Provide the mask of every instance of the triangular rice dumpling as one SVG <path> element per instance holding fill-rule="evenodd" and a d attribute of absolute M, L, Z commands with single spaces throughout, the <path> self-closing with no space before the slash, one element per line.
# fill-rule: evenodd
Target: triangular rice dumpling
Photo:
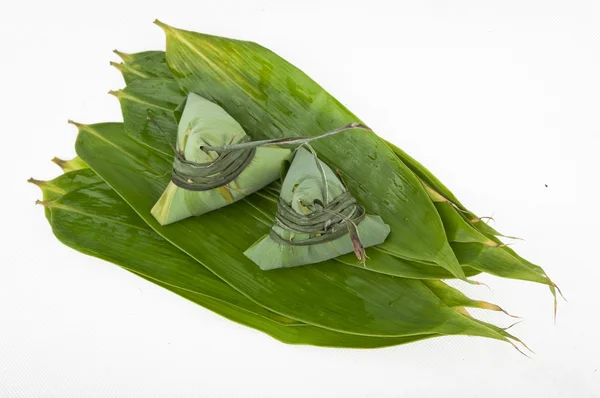
<path fill-rule="evenodd" d="M 197 216 L 228 205 L 260 189 L 279 178 L 282 162 L 290 157 L 291 150 L 274 146 L 260 147 L 245 151 L 233 151 L 228 153 L 206 152 L 200 148 L 204 146 L 224 146 L 250 140 L 240 125 L 219 106 L 194 93 L 189 93 L 178 126 L 176 153 L 172 178 L 162 195 L 150 212 L 162 226 L 193 216 Z"/>
<path fill-rule="evenodd" d="M 342 182 L 327 165 L 317 159 L 316 155 L 301 147 L 297 151 L 284 179 L 280 194 L 276 220 L 270 232 L 247 249 L 244 254 L 264 270 L 286 267 L 292 267 L 321 262 L 354 251 L 362 262 L 365 254 L 358 253 L 362 248 L 382 244 L 390 233 L 390 228 L 378 215 L 365 215 L 364 210 L 350 194 Z"/>

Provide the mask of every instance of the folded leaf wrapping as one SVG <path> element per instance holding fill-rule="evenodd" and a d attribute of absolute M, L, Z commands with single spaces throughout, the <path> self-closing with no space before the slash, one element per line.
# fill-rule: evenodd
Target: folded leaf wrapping
<path fill-rule="evenodd" d="M 201 215 L 232 203 L 264 187 L 278 178 L 282 162 L 290 156 L 291 150 L 273 146 L 257 148 L 244 159 L 236 159 L 236 152 L 226 155 L 202 151 L 201 146 L 221 146 L 249 139 L 240 124 L 236 121 L 219 106 L 193 93 L 189 93 L 177 130 L 177 151 L 183 156 L 176 156 L 173 171 L 173 178 L 150 212 L 162 226 L 193 216 Z M 214 181 L 215 174 L 204 177 L 195 177 L 194 173 L 205 171 L 208 165 L 212 164 L 221 156 L 226 156 L 234 162 L 241 161 L 235 166 L 240 173 L 231 180 L 224 178 L 219 186 L 211 186 L 207 181 Z M 203 185 L 208 189 L 203 189 Z"/>
<path fill-rule="evenodd" d="M 363 206 L 357 206 L 344 185 L 328 166 L 304 148 L 299 148 L 286 175 L 281 188 L 278 216 L 270 234 L 263 237 L 243 253 L 252 260 L 263 270 L 312 264 L 328 260 L 355 251 L 349 228 L 356 229 L 363 247 L 374 246 L 383 243 L 390 232 L 390 228 L 379 216 L 365 215 Z M 311 224 L 311 220 L 319 217 L 327 219 L 320 228 L 327 233 L 302 233 L 302 225 Z M 285 221 L 286 212 L 294 212 L 307 218 L 299 219 L 295 228 L 290 228 L 290 224 Z M 288 214 L 288 218 L 294 218 L 294 214 Z"/>

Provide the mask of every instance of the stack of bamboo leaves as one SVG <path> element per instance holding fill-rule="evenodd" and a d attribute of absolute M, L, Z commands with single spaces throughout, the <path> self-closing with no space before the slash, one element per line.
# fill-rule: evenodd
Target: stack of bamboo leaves
<path fill-rule="evenodd" d="M 285 343 L 325 346 L 367 348 L 391 346 L 443 335 L 481 336 L 513 343 L 520 341 L 504 329 L 469 316 L 468 307 L 501 311 L 499 306 L 471 299 L 440 280 L 456 278 L 471 282 L 470 277 L 483 272 L 503 277 L 547 284 L 554 294 L 556 287 L 541 268 L 520 257 L 497 238 L 501 235 L 463 206 L 435 176 L 400 149 L 371 132 L 341 134 L 311 143 L 320 159 L 343 176 L 344 183 L 368 213 L 379 215 L 392 230 L 383 244 L 366 249 L 367 261 L 361 264 L 352 253 L 316 264 L 263 271 L 243 252 L 271 230 L 274 220 L 281 183 L 276 183 L 216 211 L 162 226 L 150 212 L 170 182 L 174 156 L 171 144 L 176 141 L 178 127 L 175 111 L 191 92 L 221 106 L 253 140 L 315 135 L 360 120 L 304 73 L 261 45 L 175 29 L 157 21 L 167 36 L 166 50 L 127 54 L 115 51 L 124 62 L 112 64 L 122 73 L 127 87 L 111 92 L 120 102 L 124 122 L 85 125 L 72 122 L 79 130 L 75 146 L 78 157 L 70 161 L 56 160 L 65 173 L 51 181 L 30 180 L 42 188 L 45 213 L 58 240 L 83 253 L 105 259 L 231 320 L 262 331 Z"/>

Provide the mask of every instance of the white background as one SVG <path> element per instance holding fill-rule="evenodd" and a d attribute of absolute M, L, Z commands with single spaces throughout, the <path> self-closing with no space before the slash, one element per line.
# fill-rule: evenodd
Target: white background
<path fill-rule="evenodd" d="M 433 397 L 600 397 L 599 293 L 600 289 L 598 154 L 600 147 L 600 4 L 595 1 L 351 1 L 283 2 L 258 0 L 250 1 L 17 1 L 1 5 L 0 65 L 2 125 L 0 263 L 0 397 L 178 397 L 211 396 L 278 397 L 312 396 Z M 121 120 L 118 102 L 105 92 L 123 86 L 119 73 L 109 66 L 114 47 L 126 52 L 165 48 L 162 30 L 152 24 L 154 17 L 181 28 L 259 42 L 303 69 L 378 132 L 423 162 L 478 215 L 495 215 L 497 229 L 527 239 L 514 246 L 521 254 L 544 267 L 570 300 L 559 302 L 558 322 L 553 324 L 551 295 L 544 286 L 486 276 L 476 277 L 492 287 L 465 287 L 472 296 L 493 301 L 526 319 L 512 330 L 537 352 L 529 360 L 504 343 L 478 338 L 448 337 L 372 352 L 283 345 L 260 333 L 234 324 L 105 262 L 76 253 L 55 240 L 39 206 L 33 205 L 41 193 L 26 178 L 50 179 L 60 172 L 49 160 L 74 156 L 75 129 L 65 123 L 69 118 L 87 123 Z M 507 317 L 476 313 L 503 326 L 511 322 Z"/>

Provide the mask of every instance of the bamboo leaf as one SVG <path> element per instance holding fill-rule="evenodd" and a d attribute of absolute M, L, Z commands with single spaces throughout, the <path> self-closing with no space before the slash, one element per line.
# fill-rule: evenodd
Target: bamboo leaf
<path fill-rule="evenodd" d="M 424 283 L 437 297 L 450 307 L 455 308 L 467 307 L 497 311 L 502 312 L 512 317 L 516 317 L 509 314 L 499 306 L 485 301 L 471 299 L 458 290 L 449 286 L 444 282 L 437 280 L 425 280 Z"/>
<path fill-rule="evenodd" d="M 462 263 L 467 264 L 483 272 L 502 277 L 506 277 L 553 285 L 553 283 L 543 274 L 536 272 L 513 256 L 508 252 L 499 248 L 473 243 L 461 243 L 457 242 L 452 244 L 453 249 Z"/>
<path fill-rule="evenodd" d="M 111 62 L 111 65 L 118 69 L 122 74 L 126 83 L 129 84 L 136 80 L 146 78 L 171 78 L 172 75 L 166 63 L 165 55 L 163 51 L 149 51 L 133 54 L 127 54 L 114 49 L 114 51 L 124 62 L 120 63 Z"/>
<path fill-rule="evenodd" d="M 91 170 L 87 169 L 69 173 L 40 185 L 44 195 L 45 208 L 52 213 L 51 223 L 54 232 L 61 241 L 74 249 L 115 263 L 129 271 L 234 321 L 260 330 L 281 341 L 292 344 L 306 344 L 335 347 L 371 348 L 408 343 L 436 335 L 419 335 L 397 338 L 379 338 L 344 334 L 303 324 L 299 322 L 264 310 L 237 292 L 200 266 L 191 258 L 171 245 L 150 229 L 130 207 Z M 450 307 L 469 306 L 491 309 L 500 308 L 490 304 L 486 307 L 474 305 L 475 301 L 470 299 L 441 282 L 431 282 L 426 286 Z M 138 235 L 132 240 L 132 227 Z"/>
<path fill-rule="evenodd" d="M 498 246 L 497 244 L 485 236 L 472 226 L 462 217 L 451 203 L 447 202 L 436 202 L 435 206 L 443 222 L 447 237 L 450 242 L 464 242 L 479 243 L 487 245 Z"/>
<path fill-rule="evenodd" d="M 498 240 L 486 236 L 480 232 L 461 216 L 455 208 L 448 203 L 436 203 L 436 207 L 444 223 L 447 235 L 454 251 L 461 264 L 466 264 L 478 270 L 499 276 L 531 281 L 549 285 L 553 284 L 540 267 L 534 268 L 522 261 L 517 257 L 506 251 Z"/>
<path fill-rule="evenodd" d="M 552 289 L 555 285 L 548 277 L 542 268 L 531 263 L 517 255 L 512 249 L 505 247 L 497 237 L 502 235 L 466 209 L 444 185 L 423 166 L 400 149 L 392 144 L 388 144 L 394 151 L 415 173 L 427 186 L 432 187 L 433 192 L 439 196 L 440 200 L 435 203 L 437 209 L 444 224 L 447 236 L 457 257 L 462 265 L 468 265 L 480 271 L 503 277 L 531 281 L 549 285 Z"/>
<path fill-rule="evenodd" d="M 184 91 L 196 93 L 217 103 L 239 122 L 247 133 L 255 139 L 281 138 L 285 136 L 317 135 L 345 124 L 360 121 L 304 73 L 270 51 L 254 43 L 239 41 L 179 30 L 157 22 L 165 31 L 167 38 L 167 64 Z M 351 192 L 369 213 L 380 215 L 393 231 L 382 246 L 388 252 L 403 258 L 442 266 L 458 277 L 464 278 L 464 273 L 447 242 L 441 221 L 418 179 L 376 135 L 370 132 L 339 134 L 313 144 L 320 156 L 330 166 L 342 171 Z"/>
<path fill-rule="evenodd" d="M 495 237 L 502 235 L 483 222 L 466 222 L 478 218 L 464 207 L 447 187 L 422 165 L 395 145 L 386 143 L 409 169 L 437 195 L 444 201 L 434 204 L 442 219 L 449 242 L 480 242 L 488 246 L 494 241 L 498 245 L 503 244 Z M 463 270 L 467 276 L 472 276 L 482 271 L 496 275 L 516 279 L 523 279 L 553 285 L 542 269 L 524 260 L 508 247 L 502 247 L 501 250 L 511 253 L 511 256 L 474 245 L 460 247 L 458 261 L 470 261 L 476 268 L 462 262 Z M 452 276 L 444 268 L 392 256 L 377 247 L 366 251 L 371 260 L 365 266 L 357 263 L 352 255 L 342 256 L 337 259 L 345 264 L 368 269 L 372 271 L 409 278 L 432 279 L 446 279 Z M 154 59 L 150 60 L 143 56 L 132 55 L 129 61 L 139 70 L 152 69 L 156 68 L 153 63 L 165 63 L 165 52 L 156 52 Z M 140 112 L 138 103 L 131 103 L 131 108 L 123 108 L 126 123 L 130 113 Z M 159 99 L 164 96 L 158 89 L 152 96 Z M 138 96 L 136 86 L 130 88 L 131 95 Z M 173 120 L 170 129 L 177 129 Z M 140 82 L 140 89 L 145 90 L 144 83 Z M 162 107 L 168 106 L 167 102 L 161 102 Z M 264 209 L 267 215 L 273 210 Z M 474 251 L 469 254 L 468 249 Z M 456 207 L 461 209 L 460 214 Z"/>
<path fill-rule="evenodd" d="M 80 252 L 110 261 L 135 274 L 236 322 L 258 329 L 281 341 L 292 344 L 306 344 L 335 347 L 360 348 L 372 348 L 403 344 L 435 336 L 424 335 L 396 338 L 379 338 L 344 334 L 307 325 L 292 319 L 286 318 L 266 310 L 248 299 L 217 278 L 194 260 L 157 235 L 105 182 L 89 169 L 66 174 L 41 186 L 44 194 L 45 208 L 51 212 L 51 223 L 54 233 L 62 242 Z M 59 198 L 54 194 L 59 191 L 63 193 Z"/>
<path fill-rule="evenodd" d="M 470 213 L 436 177 L 408 155 L 370 132 L 329 138 L 315 145 L 323 159 L 343 174 L 350 190 L 371 212 L 381 214 L 394 232 L 386 245 L 368 251 L 376 260 L 371 267 L 349 267 L 347 257 L 311 266 L 263 273 L 240 254 L 271 225 L 280 184 L 275 183 L 235 204 L 205 216 L 161 228 L 149 214 L 152 206 L 168 182 L 173 156 L 169 143 L 175 138 L 177 106 L 190 91 L 207 97 L 227 110 L 254 139 L 317 134 L 359 120 L 300 70 L 257 44 L 182 31 L 157 22 L 167 33 L 167 54 L 157 51 L 132 54 L 117 53 L 125 62 L 113 65 L 121 71 L 128 87 L 114 93 L 120 100 L 126 124 L 77 125 L 79 132 L 75 149 L 81 157 L 68 162 L 56 161 L 67 173 L 52 181 L 29 180 L 43 189 L 45 213 L 59 239 L 77 250 L 112 261 L 129 271 L 235 321 L 253 327 L 287 343 L 369 348 L 400 344 L 440 335 L 463 334 L 520 342 L 505 330 L 470 317 L 465 307 L 504 311 L 494 304 L 471 299 L 435 278 L 452 276 L 461 278 L 481 272 L 547 283 L 554 293 L 556 288 L 541 268 L 525 260 L 499 242 L 500 234 Z M 165 132 L 156 131 L 147 122 L 149 114 L 165 128 Z"/>
<path fill-rule="evenodd" d="M 355 254 L 348 254 L 335 259 L 344 264 L 364 269 L 375 272 L 407 278 L 422 279 L 451 279 L 455 277 L 442 267 L 426 264 L 422 264 L 399 258 L 386 253 L 374 247 L 366 249 L 368 261 L 364 264 L 357 262 Z M 481 272 L 469 266 L 463 266 L 463 271 L 467 277 L 473 277 Z"/>
<path fill-rule="evenodd" d="M 174 144 L 177 127 L 173 113 L 166 110 L 177 100 L 184 101 L 185 97 L 182 93 L 179 98 L 173 97 L 174 90 L 172 84 L 162 79 L 140 79 L 119 92 L 126 93 L 126 96 L 117 94 L 122 108 L 126 132 L 142 144 L 147 145 L 140 136 L 144 135 L 147 142 L 152 142 L 159 150 L 160 154 L 167 156 L 168 146 L 168 140 Z M 377 258 L 385 258 L 385 262 L 371 261 L 366 269 L 397 276 L 413 278 L 451 278 L 455 276 L 442 267 L 429 263 L 413 261 L 397 257 L 392 253 L 386 252 L 380 247 L 374 247 L 367 252 L 370 257 L 372 252 Z M 256 196 L 265 195 L 264 191 L 247 198 L 269 221 L 264 225 L 272 225 L 279 193 L 278 188 L 272 188 L 277 190 L 276 194 L 272 196 L 272 203 L 262 201 Z M 143 115 L 151 113 L 168 137 L 164 137 L 162 132 Z M 361 266 L 350 256 L 343 256 L 337 260 L 353 266 Z M 471 269 L 469 275 L 477 274 Z M 170 170 L 165 169 L 164 174 L 170 173 Z M 264 228 L 266 234 L 269 228 Z"/>
<path fill-rule="evenodd" d="M 64 173 L 89 167 L 85 162 L 78 157 L 68 160 L 63 160 L 56 157 L 52 158 L 52 162 L 59 166 Z"/>
<path fill-rule="evenodd" d="M 173 152 L 170 143 L 174 145 L 177 132 L 177 126 L 174 120 L 173 111 L 185 98 L 177 83 L 173 79 L 159 78 L 150 78 L 133 81 L 124 89 L 109 92 L 119 99 L 124 117 L 125 128 L 131 138 L 162 155 L 166 159 L 173 159 Z M 159 131 L 154 123 L 158 123 L 163 131 Z M 155 122 L 148 119 L 150 115 Z"/>
<path fill-rule="evenodd" d="M 231 286 L 262 306 L 284 316 L 317 326 L 346 333 L 374 336 L 397 337 L 419 334 L 465 334 L 489 337 L 502 340 L 507 339 L 493 329 L 459 313 L 446 306 L 421 281 L 402 279 L 358 269 L 330 261 L 318 265 L 263 272 L 241 253 L 261 235 L 256 229 L 262 221 L 249 215 L 251 208 L 246 200 L 201 217 L 190 219 L 161 228 L 150 214 L 150 209 L 159 196 L 168 177 L 156 173 L 155 162 L 166 162 L 151 150 L 126 136 L 121 123 L 107 123 L 96 125 L 78 125 L 79 133 L 76 145 L 77 154 L 100 176 L 159 234 L 187 253 Z"/>
<path fill-rule="evenodd" d="M 168 100 L 175 91 L 171 87 L 167 81 L 148 78 L 139 78 L 137 82 L 128 86 L 123 90 L 131 100 L 120 98 L 125 124 L 125 128 L 129 135 L 137 136 L 140 124 L 154 138 L 150 139 L 159 146 L 165 139 L 155 125 L 148 125 L 143 116 L 149 112 L 160 117 L 160 127 L 170 135 L 170 141 L 174 144 L 177 127 L 175 119 L 170 113 L 165 111 L 176 101 L 182 101 L 186 98 L 182 92 L 177 99 Z M 397 257 L 390 253 L 384 252 L 378 247 L 367 250 L 367 255 L 377 260 L 371 261 L 365 266 L 356 262 L 355 257 L 351 255 L 338 257 L 337 260 L 349 265 L 359 267 L 386 274 L 410 278 L 425 278 L 434 279 L 455 277 L 443 268 L 429 263 L 417 262 Z M 146 53 L 131 54 L 126 62 L 139 71 L 152 70 L 157 67 L 154 63 L 160 64 L 166 62 L 164 51 L 161 58 L 157 53 L 153 60 L 145 56 Z M 255 197 L 269 195 L 262 191 L 252 197 L 252 203 L 265 217 L 267 225 L 273 222 L 273 217 L 276 207 L 267 202 L 259 200 Z M 463 267 L 468 276 L 476 275 L 479 271 L 469 267 Z M 277 187 L 275 192 L 270 198 L 274 205 L 277 201 L 279 192 Z"/>

